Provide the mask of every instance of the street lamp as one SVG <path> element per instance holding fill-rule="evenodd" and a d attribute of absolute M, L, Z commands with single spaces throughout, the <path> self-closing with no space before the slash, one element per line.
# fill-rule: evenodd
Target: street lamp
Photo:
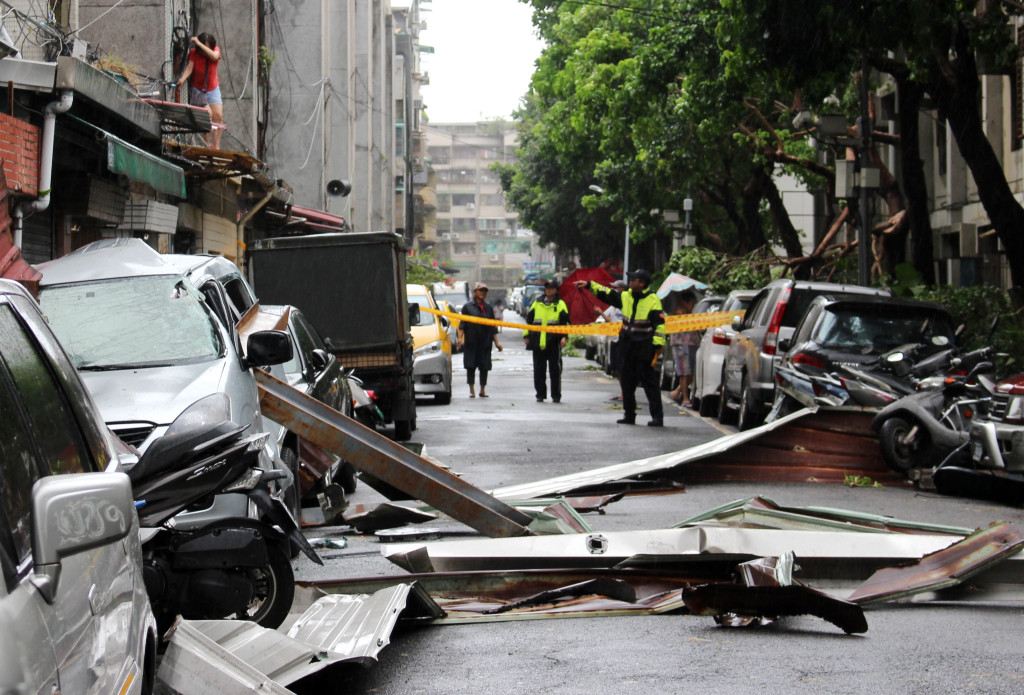
<path fill-rule="evenodd" d="M 691 198 L 688 197 L 683 200 L 683 207 L 685 214 L 684 232 L 682 242 L 684 247 L 691 247 L 696 244 L 695 235 L 692 229 L 691 222 L 691 214 L 693 207 L 693 202 Z"/>
<path fill-rule="evenodd" d="M 630 236 L 630 223 L 627 218 L 625 225 L 625 236 L 623 262 L 623 271 L 624 277 L 629 271 L 629 258 Z M 596 184 L 591 184 L 588 188 L 593 192 L 600 195 L 604 193 L 604 189 Z"/>

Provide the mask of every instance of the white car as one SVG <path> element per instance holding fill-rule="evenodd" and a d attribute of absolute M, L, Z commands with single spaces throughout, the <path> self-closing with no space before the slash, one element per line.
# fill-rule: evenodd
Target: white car
<path fill-rule="evenodd" d="M 143 578 L 139 526 L 128 477 L 118 470 L 118 444 L 105 425 L 81 380 L 29 294 L 17 283 L 0 279 L 0 519 L 0 561 L 5 581 L 0 584 L 0 693 L 151 693 L 154 685 L 158 637 Z"/>
<path fill-rule="evenodd" d="M 735 332 L 731 325 L 726 324 L 705 330 L 697 351 L 695 373 L 692 388 L 692 406 L 703 416 L 708 417 L 716 412 L 720 390 L 722 368 L 726 352 Z M 733 290 L 726 298 L 717 312 L 745 311 L 752 298 L 757 294 L 757 290 Z"/>

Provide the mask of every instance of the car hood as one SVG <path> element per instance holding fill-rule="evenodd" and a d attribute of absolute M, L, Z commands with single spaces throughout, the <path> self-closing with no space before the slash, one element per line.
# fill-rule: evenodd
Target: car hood
<path fill-rule="evenodd" d="M 87 371 L 80 372 L 83 380 L 100 410 L 107 423 L 117 422 L 149 421 L 159 425 L 168 425 L 186 408 L 194 402 L 213 393 L 225 390 L 228 368 L 238 368 L 230 359 L 219 359 L 203 363 L 166 367 L 93 372 Z"/>

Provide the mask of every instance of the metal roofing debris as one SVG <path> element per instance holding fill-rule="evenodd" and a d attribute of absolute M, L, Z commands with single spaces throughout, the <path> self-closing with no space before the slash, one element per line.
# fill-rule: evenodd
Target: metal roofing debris
<path fill-rule="evenodd" d="M 1018 553 L 1024 546 L 1024 538 L 1014 525 L 1000 521 L 978 531 L 945 549 L 929 554 L 913 565 L 879 570 L 850 595 L 849 600 L 861 603 L 869 603 L 902 598 L 928 591 L 935 591 L 954 586 L 978 574 L 1009 557 Z"/>
<path fill-rule="evenodd" d="M 683 597 L 688 609 L 695 614 L 717 616 L 731 613 L 740 616 L 775 618 L 785 616 L 812 615 L 824 619 L 848 633 L 862 633 L 867 631 L 867 623 L 860 605 L 832 597 L 820 591 L 802 585 L 748 587 L 735 584 L 722 583 L 706 585 L 684 590 Z M 742 624 L 751 624 L 750 620 Z"/>
<path fill-rule="evenodd" d="M 853 575 L 855 579 L 865 578 L 874 570 L 897 561 L 915 560 L 947 546 L 960 537 L 936 534 L 865 534 L 842 531 L 799 531 L 708 526 L 690 528 L 495 539 L 475 539 L 428 543 L 387 544 L 382 546 L 382 555 L 410 572 L 493 570 L 567 567 L 582 568 L 640 566 L 669 566 L 713 559 L 739 561 L 794 552 L 805 568 L 815 572 L 815 562 L 832 567 L 858 568 L 863 576 Z"/>
<path fill-rule="evenodd" d="M 381 589 L 372 594 L 324 596 L 312 603 L 292 625 L 286 634 L 245 621 L 179 621 L 173 629 L 169 645 L 162 659 L 157 677 L 166 692 L 187 694 L 225 692 L 289 693 L 285 686 L 331 665 L 345 661 L 363 663 L 376 660 L 378 652 L 387 645 L 398 618 L 408 608 L 418 615 L 442 616 L 443 612 L 420 590 L 407 582 Z"/>
<path fill-rule="evenodd" d="M 383 436 L 300 392 L 263 371 L 255 370 L 260 393 L 260 404 L 263 414 L 298 435 L 351 463 L 355 466 L 429 504 L 485 535 L 502 537 L 529 534 L 530 517 Z"/>

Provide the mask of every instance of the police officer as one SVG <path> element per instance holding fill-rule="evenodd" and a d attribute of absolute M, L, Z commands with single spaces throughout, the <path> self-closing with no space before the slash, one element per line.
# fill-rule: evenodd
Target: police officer
<path fill-rule="evenodd" d="M 648 425 L 654 427 L 663 427 L 663 410 L 660 391 L 659 376 L 654 367 L 658 354 L 664 349 L 666 335 L 661 301 L 649 288 L 651 276 L 647 270 L 639 269 L 628 274 L 629 281 L 628 290 L 616 291 L 592 281 L 576 281 L 577 289 L 590 289 L 599 300 L 621 309 L 623 316 L 619 340 L 621 352 L 621 380 L 624 414 L 616 423 L 634 425 L 636 417 L 636 405 L 635 390 L 638 384 L 642 385 L 650 407 L 651 419 Z"/>
<path fill-rule="evenodd" d="M 527 349 L 533 352 L 534 383 L 538 402 L 543 402 L 547 395 L 546 372 L 550 373 L 552 402 L 559 403 L 561 399 L 561 349 L 566 343 L 566 336 L 538 331 L 524 330 L 523 336 Z M 558 296 L 558 285 L 553 279 L 544 283 L 544 295 L 535 300 L 529 308 L 526 317 L 527 325 L 569 325 L 569 314 L 567 306 Z"/>

